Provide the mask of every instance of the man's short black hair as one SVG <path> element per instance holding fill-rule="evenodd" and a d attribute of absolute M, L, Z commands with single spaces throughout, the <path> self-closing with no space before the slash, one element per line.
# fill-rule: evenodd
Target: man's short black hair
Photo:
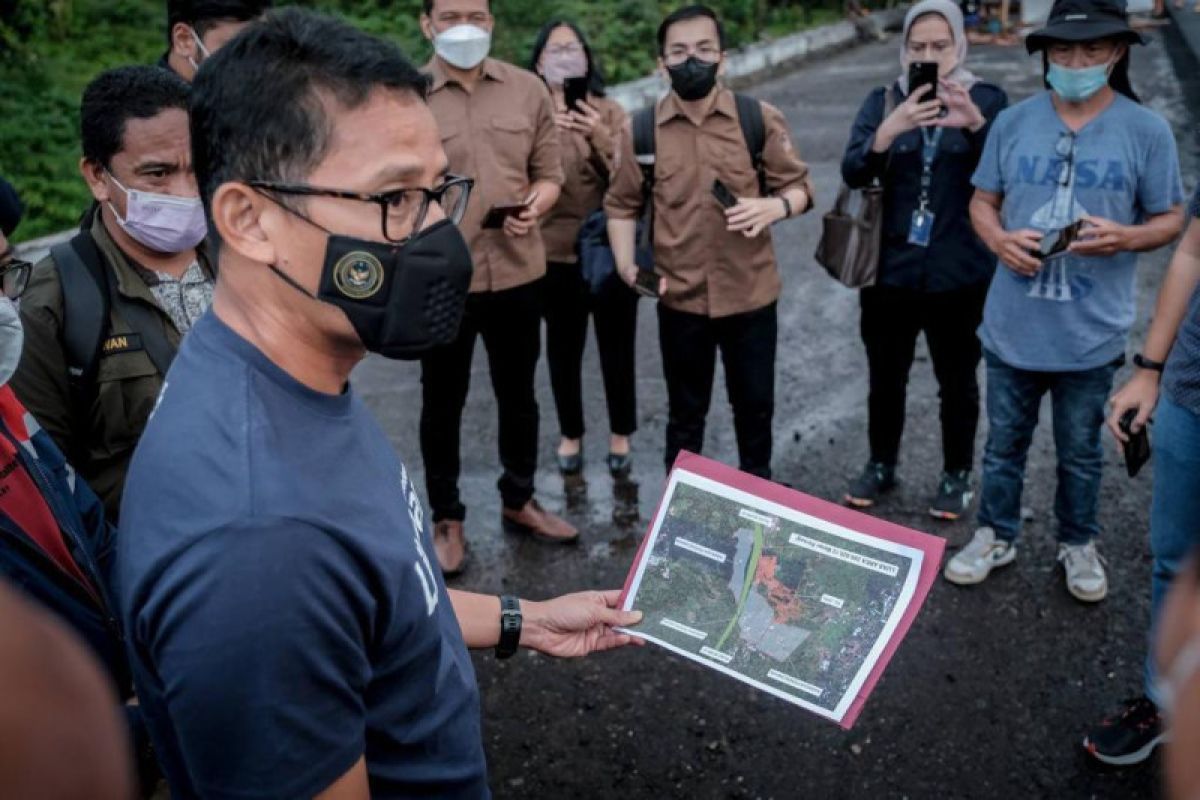
<path fill-rule="evenodd" d="M 85 88 L 81 103 L 80 122 L 82 153 L 85 158 L 108 168 L 112 157 L 123 149 L 126 123 L 131 119 L 149 119 L 168 109 L 177 108 L 187 110 L 190 86 L 173 72 L 149 65 L 135 65 L 116 68 L 103 72 Z"/>
<path fill-rule="evenodd" d="M 665 44 L 668 31 L 670 27 L 678 23 L 699 18 L 711 19 L 717 29 L 719 46 L 723 52 L 726 48 L 726 40 L 724 27 L 715 11 L 706 5 L 694 4 L 677 9 L 664 18 L 657 31 L 658 46 L 660 55 L 665 54 Z"/>
<path fill-rule="evenodd" d="M 367 34 L 335 18 L 298 8 L 285 8 L 266 15 L 213 55 L 211 67 L 200 70 L 192 88 L 191 123 L 193 162 L 198 187 L 207 209 L 218 186 L 229 181 L 302 181 L 326 156 L 337 109 L 354 109 L 362 105 L 376 87 L 408 92 L 424 100 L 429 83 L 395 45 Z"/>
<path fill-rule="evenodd" d="M 256 19 L 272 7 L 273 0 L 167 0 L 167 38 L 169 46 L 172 40 L 172 30 L 177 23 L 185 23 L 194 29 L 199 37 L 203 37 L 216 24 L 229 21 L 242 22 Z"/>
<path fill-rule="evenodd" d="M 436 0 L 423 0 L 423 13 L 427 16 L 431 14 Z M 491 0 L 488 0 L 489 14 L 490 12 Z"/>

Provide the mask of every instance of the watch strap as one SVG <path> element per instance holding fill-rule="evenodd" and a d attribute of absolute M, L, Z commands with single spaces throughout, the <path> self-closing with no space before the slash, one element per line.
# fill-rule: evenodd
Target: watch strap
<path fill-rule="evenodd" d="M 1133 358 L 1134 365 L 1140 368 L 1159 372 L 1163 372 L 1165 368 L 1165 363 L 1147 358 L 1142 353 L 1136 353 Z"/>
<path fill-rule="evenodd" d="M 495 651 L 496 659 L 506 659 L 515 654 L 519 646 L 520 636 L 522 625 L 522 615 L 519 598 L 511 595 L 501 595 L 500 600 L 500 636 Z"/>

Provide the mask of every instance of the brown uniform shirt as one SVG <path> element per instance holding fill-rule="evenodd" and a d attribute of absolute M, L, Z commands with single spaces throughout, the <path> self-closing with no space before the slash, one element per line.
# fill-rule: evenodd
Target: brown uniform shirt
<path fill-rule="evenodd" d="M 757 310 L 779 299 L 781 284 L 769 230 L 752 239 L 727 230 L 723 210 L 711 192 L 714 179 L 719 179 L 738 197 L 758 197 L 758 182 L 739 122 L 733 92 L 722 88 L 714 105 L 699 127 L 687 118 L 673 92 L 658 103 L 656 117 L 656 166 L 654 192 L 654 253 L 656 270 L 666 278 L 668 289 L 661 301 L 674 310 L 717 317 Z M 813 198 L 808 169 L 792 145 L 785 119 L 777 109 L 763 102 L 765 137 L 763 159 L 768 190 L 777 194 L 801 187 Z M 642 207 L 642 173 L 635 159 L 631 133 L 621 137 L 616 172 L 603 206 L 611 219 L 636 219 Z"/>
<path fill-rule="evenodd" d="M 601 118 L 589 137 L 575 132 L 568 133 L 560 131 L 561 160 L 565 179 L 559 201 L 549 214 L 542 219 L 541 226 L 548 261 L 558 263 L 574 263 L 578 260 L 575 248 L 579 230 L 587 216 L 600 208 L 613 170 L 617 141 L 624 131 L 627 118 L 622 107 L 611 99 L 590 97 L 589 102 L 599 110 Z"/>
<path fill-rule="evenodd" d="M 465 217 L 459 227 L 467 241 L 475 263 L 470 292 L 495 291 L 513 288 L 532 282 L 545 274 L 545 252 L 539 227 L 522 237 L 509 237 L 501 230 L 481 230 L 482 219 L 491 206 L 517 203 L 527 199 L 533 182 L 543 180 L 559 184 L 564 182 L 552 99 L 542 80 L 531 73 L 495 59 L 485 59 L 482 76 L 471 92 L 449 77 L 436 57 L 425 69 L 432 79 L 428 103 L 437 121 L 451 172 L 474 178 L 475 185 Z"/>

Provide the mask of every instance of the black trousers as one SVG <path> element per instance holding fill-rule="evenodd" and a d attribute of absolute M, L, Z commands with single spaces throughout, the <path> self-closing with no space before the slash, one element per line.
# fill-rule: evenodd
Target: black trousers
<path fill-rule="evenodd" d="M 422 359 L 423 402 L 420 425 L 420 440 L 426 471 L 426 485 L 434 520 L 464 520 L 466 511 L 459 495 L 461 421 L 470 381 L 472 359 L 477 335 L 482 337 L 487 353 L 491 380 L 498 414 L 498 450 L 503 470 L 498 485 L 505 508 L 521 509 L 533 495 L 537 458 L 539 412 L 534 391 L 535 368 L 540 354 L 540 330 L 544 288 L 541 280 L 512 289 L 469 294 L 458 338 L 453 342 L 433 351 Z"/>
<path fill-rule="evenodd" d="M 706 417 L 710 407 L 716 355 L 719 349 L 726 374 L 728 398 L 732 407 L 741 471 L 770 478 L 777 328 L 777 309 L 774 303 L 754 311 L 716 319 L 670 309 L 658 303 L 660 341 L 669 406 L 666 434 L 665 464 L 669 470 L 681 448 L 700 454 L 703 443 Z"/>
<path fill-rule="evenodd" d="M 974 443 L 979 417 L 979 390 L 976 373 L 982 350 L 976 332 L 981 320 L 988 287 L 986 283 L 942 293 L 924 293 L 916 290 L 881 286 L 861 290 L 861 333 L 869 361 L 869 436 L 872 461 L 895 465 L 906 416 L 906 390 L 918 335 L 924 331 L 939 389 L 944 470 L 971 470 L 974 458 Z"/>
<path fill-rule="evenodd" d="M 635 340 L 638 296 L 614 275 L 597 294 L 592 294 L 583 278 L 579 264 L 553 263 L 547 265 L 545 302 L 546 346 L 551 384 L 556 406 L 561 435 L 570 439 L 579 439 L 585 433 L 581 373 L 590 313 L 593 319 L 610 424 L 611 434 L 627 436 L 636 431 Z"/>

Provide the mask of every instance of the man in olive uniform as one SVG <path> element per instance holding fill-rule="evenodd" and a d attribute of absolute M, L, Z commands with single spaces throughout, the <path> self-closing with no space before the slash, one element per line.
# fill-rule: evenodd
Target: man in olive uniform
<path fill-rule="evenodd" d="M 207 231 L 191 168 L 187 105 L 189 86 L 175 74 L 152 66 L 131 66 L 102 73 L 85 89 L 81 109 L 82 152 L 81 171 L 96 202 L 79 234 L 70 243 L 57 246 L 35 268 L 20 307 L 26 339 L 20 363 L 11 383 L 19 398 L 105 503 L 109 518 L 118 520 L 120 500 L 129 459 L 153 408 L 180 339 L 211 304 L 214 275 L 201 245 Z"/>

